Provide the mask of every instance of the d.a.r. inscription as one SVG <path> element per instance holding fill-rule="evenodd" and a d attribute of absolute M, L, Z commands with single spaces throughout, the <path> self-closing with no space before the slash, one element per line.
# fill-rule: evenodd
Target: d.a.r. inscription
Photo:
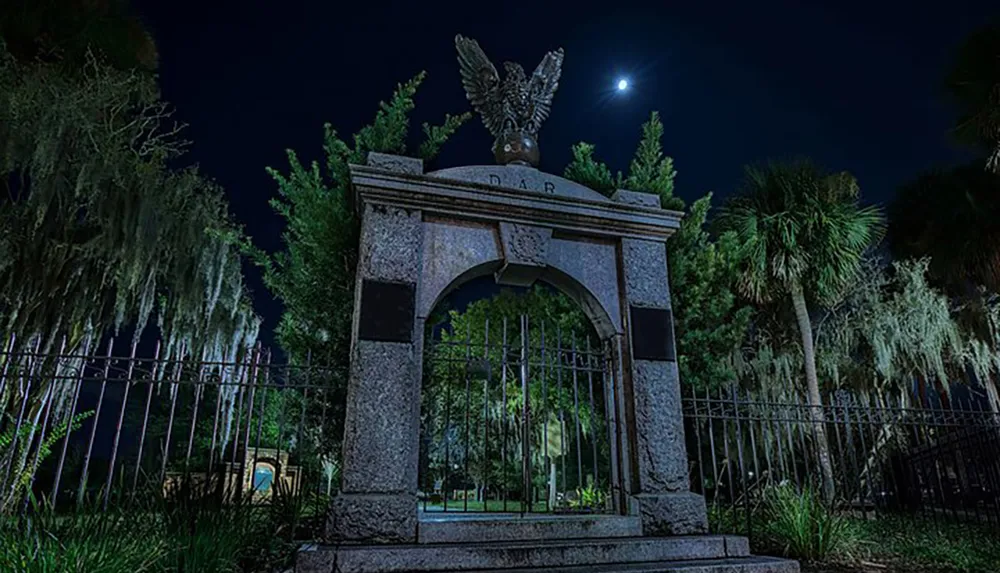
<path fill-rule="evenodd" d="M 611 202 L 608 198 L 597 192 L 575 182 L 525 166 L 508 165 L 506 166 L 468 166 L 449 168 L 426 174 L 431 177 L 474 182 L 491 186 L 521 190 L 549 195 L 603 202 Z"/>
<path fill-rule="evenodd" d="M 515 187 L 527 190 L 536 190 L 551 194 L 555 194 L 556 187 L 555 183 L 548 181 L 541 181 L 541 188 L 537 189 L 539 181 L 533 181 L 529 186 L 528 179 L 521 177 L 515 186 Z M 499 186 L 510 187 L 511 185 L 505 183 L 499 175 L 495 174 L 488 174 L 488 183 L 492 185 Z"/>

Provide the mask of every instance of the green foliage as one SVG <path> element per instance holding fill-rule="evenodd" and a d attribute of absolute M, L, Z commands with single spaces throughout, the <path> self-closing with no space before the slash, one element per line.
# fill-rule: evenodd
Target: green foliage
<path fill-rule="evenodd" d="M 678 231 L 668 242 L 670 286 L 675 310 L 675 323 L 681 380 L 695 389 L 711 388 L 732 382 L 736 374 L 731 356 L 745 336 L 752 313 L 752 308 L 742 304 L 737 298 L 733 289 L 740 249 L 734 233 L 723 233 L 714 241 L 704 229 L 710 207 L 712 194 L 708 194 L 692 204 Z"/>
<path fill-rule="evenodd" d="M 740 249 L 735 233 L 724 233 L 715 241 L 704 229 L 711 205 L 711 193 L 693 203 L 676 234 L 667 242 L 670 287 L 674 310 L 676 340 L 681 380 L 697 389 L 731 383 L 734 375 L 731 356 L 745 335 L 751 313 L 750 307 L 740 304 L 734 293 L 734 280 Z M 627 177 L 620 172 L 616 175 L 603 163 L 594 158 L 595 146 L 581 142 L 573 146 L 573 159 L 565 169 L 564 176 L 609 196 L 619 188 L 659 195 L 664 209 L 684 210 L 684 202 L 673 194 L 675 173 L 672 158 L 663 154 L 661 141 L 665 129 L 655 111 L 642 127 L 642 135 Z"/>
<path fill-rule="evenodd" d="M 902 562 L 899 570 L 911 570 L 915 568 L 967 572 L 977 572 L 994 571 L 1000 561 L 1000 546 L 996 542 L 996 532 L 992 527 L 985 525 L 948 523 L 944 521 L 917 520 L 905 517 L 884 517 L 874 520 L 852 520 L 852 529 L 856 531 L 859 538 L 858 545 L 870 554 L 870 559 L 886 560 Z"/>
<path fill-rule="evenodd" d="M 662 152 L 662 139 L 664 128 L 657 112 L 652 112 L 650 119 L 642 125 L 642 135 L 627 177 L 620 172 L 613 176 L 609 168 L 603 163 L 594 158 L 595 146 L 582 142 L 572 146 L 573 158 L 564 171 L 565 177 L 609 196 L 618 189 L 655 194 L 661 198 L 662 208 L 678 210 L 685 208 L 683 201 L 673 195 L 676 172 L 673 167 L 673 159 Z"/>
<path fill-rule="evenodd" d="M 162 518 L 164 535 L 170 549 L 160 561 L 158 571 L 201 572 L 268 572 L 287 565 L 293 550 L 281 529 L 290 526 L 289 522 L 273 519 L 282 515 L 274 508 L 285 508 L 285 503 L 274 506 L 254 504 L 247 495 L 220 504 L 213 487 L 202 488 L 196 487 L 180 487 L 168 492 L 154 502 L 153 511 Z M 284 516 L 292 520 L 297 516 Z"/>
<path fill-rule="evenodd" d="M 259 323 L 244 287 L 238 243 L 241 230 L 231 221 L 222 190 L 194 169 L 170 169 L 168 164 L 181 158 L 185 144 L 166 104 L 160 100 L 154 78 L 144 73 L 118 70 L 92 55 L 78 68 L 43 62 L 19 63 L 4 50 L 0 57 L 0 235 L 0 339 L 17 341 L 2 368 L 34 376 L 41 381 L 66 378 L 70 369 L 81 367 L 80 360 L 31 359 L 29 353 L 79 355 L 90 352 L 105 335 L 123 328 L 132 329 L 136 340 L 155 322 L 164 343 L 160 358 L 166 361 L 193 354 L 209 361 L 232 361 L 255 342 Z M 40 383 L 26 386 L 9 384 L 0 389 L 0 412 L 11 415 L 27 403 L 24 419 L 37 421 L 48 404 L 54 404 L 51 419 L 55 425 L 65 421 L 67 397 L 74 385 Z"/>
<path fill-rule="evenodd" d="M 295 525 L 301 522 L 308 497 L 293 498 L 277 491 L 274 503 L 266 505 L 252 503 L 243 497 L 221 504 L 213 486 L 202 488 L 179 487 L 166 492 L 156 489 L 124 506 L 112 505 L 106 512 L 97 506 L 85 505 L 70 513 L 58 514 L 48 505 L 36 504 L 30 512 L 19 516 L 0 517 L 0 570 L 15 573 L 116 573 L 120 572 L 235 573 L 269 573 L 289 566 L 294 555 Z"/>
<path fill-rule="evenodd" d="M 284 310 L 276 334 L 280 344 L 292 363 L 326 367 L 334 375 L 328 380 L 330 391 L 309 400 L 307 418 L 312 419 L 323 415 L 335 420 L 342 420 L 345 386 L 347 377 L 358 249 L 359 227 L 351 190 L 349 165 L 365 164 L 369 151 L 406 155 L 410 113 L 414 107 L 413 98 L 426 74 L 420 73 L 408 82 L 398 85 L 389 102 L 380 102 L 373 122 L 363 127 L 347 143 L 329 124 L 325 124 L 323 146 L 325 161 L 303 165 L 294 151 L 288 150 L 289 168 L 286 172 L 268 168 L 278 187 L 279 194 L 269 202 L 286 224 L 283 235 L 284 251 L 268 254 L 246 243 L 245 249 L 263 270 L 264 281 L 274 296 L 284 304 Z M 470 116 L 466 113 L 457 116 L 447 115 L 440 126 L 422 125 L 426 139 L 419 147 L 419 154 L 425 161 L 432 160 L 443 144 Z M 315 451 L 314 460 L 327 464 L 334 458 L 340 426 L 337 422 L 334 432 L 306 433 L 305 439 Z"/>
<path fill-rule="evenodd" d="M 657 194 L 661 199 L 661 206 L 665 209 L 679 210 L 685 208 L 682 200 L 674 196 L 674 180 L 676 176 L 672 158 L 663 154 L 661 144 L 664 128 L 657 112 L 652 112 L 650 119 L 642 127 L 642 136 L 629 170 L 629 175 L 624 181 L 624 188 L 633 191 Z"/>
<path fill-rule="evenodd" d="M 10 461 L 14 470 L 13 487 L 0 494 L 0 514 L 8 513 L 19 506 L 27 492 L 36 469 L 40 465 L 51 455 L 53 445 L 79 428 L 85 420 L 94 415 L 94 410 L 79 413 L 50 429 L 43 441 L 32 450 L 31 443 L 39 430 L 36 424 L 23 424 L 15 436 L 16 423 L 10 418 L 4 432 L 0 434 L 0 463 Z M 14 462 L 18 458 L 22 463 Z M 30 454 L 37 457 L 28 458 Z"/>
<path fill-rule="evenodd" d="M 861 207 L 858 202 L 859 191 L 856 181 L 847 173 L 827 174 L 806 160 L 785 164 L 771 164 L 761 167 L 748 167 L 741 192 L 728 201 L 719 218 L 719 230 L 734 232 L 743 249 L 738 285 L 741 292 L 754 302 L 767 302 L 790 293 L 797 285 L 824 304 L 834 304 L 857 276 L 863 255 L 881 239 L 883 222 L 880 210 L 875 207 Z"/>
<path fill-rule="evenodd" d="M 622 177 L 620 171 L 617 176 L 613 176 L 609 168 L 603 163 L 594 158 L 595 146 L 581 141 L 571 147 L 573 158 L 564 171 L 564 177 L 593 189 L 605 195 L 610 196 L 621 187 Z"/>
<path fill-rule="evenodd" d="M 23 517 L 0 517 L 0 570 L 16 573 L 74 573 L 83 571 L 97 573 L 135 573 L 162 571 L 158 564 L 169 554 L 168 541 L 161 530 L 159 522 L 140 511 L 82 512 L 65 516 L 59 515 L 47 507 L 42 506 Z"/>
<path fill-rule="evenodd" d="M 599 487 L 594 483 L 591 483 L 584 487 L 578 487 L 576 490 L 576 497 L 570 501 L 570 507 L 574 509 L 583 509 L 600 510 L 605 508 L 607 500 L 607 495 L 604 490 Z"/>
<path fill-rule="evenodd" d="M 442 145 L 456 132 L 459 127 L 471 118 L 472 114 L 470 112 L 466 112 L 457 116 L 446 114 L 443 124 L 439 126 L 433 126 L 425 122 L 423 125 L 423 131 L 425 135 L 425 141 L 419 145 L 418 156 L 425 161 L 430 160 L 437 156 Z"/>
<path fill-rule="evenodd" d="M 468 460 L 469 479 L 476 484 L 502 485 L 517 492 L 521 485 L 521 459 L 517 456 L 508 456 L 506 469 L 502 464 L 498 440 L 491 438 L 491 451 L 484 452 L 484 436 L 478 432 L 463 438 L 466 419 L 472 429 L 488 427 L 492 436 L 505 432 L 512 451 L 519 449 L 524 440 L 530 440 L 533 467 L 546 467 L 544 442 L 547 436 L 554 444 L 548 453 L 553 460 L 576 449 L 575 431 L 563 431 L 560 440 L 551 440 L 560 430 L 556 412 L 566 412 L 568 428 L 576 423 L 569 413 L 577 409 L 572 392 L 573 381 L 569 372 L 563 372 L 574 347 L 579 353 L 600 351 L 592 325 L 576 302 L 548 287 L 537 285 L 523 294 L 504 289 L 494 297 L 473 302 L 462 312 L 450 311 L 436 335 L 439 339 L 432 345 L 433 325 L 427 333 L 421 415 L 422 433 L 428 444 L 427 456 L 432 464 L 424 478 L 442 477 L 445 459 L 463 469 L 449 471 L 449 478 L 461 477 Z M 593 429 L 600 437 L 606 424 L 600 412 L 590 408 L 587 389 L 591 379 L 583 374 L 577 383 L 583 398 L 579 399 L 578 415 L 582 433 L 587 434 Z M 535 422 L 527 435 L 520 421 L 524 400 L 518 367 L 523 343 L 527 343 L 530 365 L 528 391 Z M 473 348 L 480 364 L 470 372 L 458 364 Z M 598 438 L 599 466 L 608 458 L 607 441 Z M 527 340 L 522 340 L 521 316 L 528 316 Z M 545 491 L 545 476 L 537 475 L 537 487 Z M 593 455 L 589 443 L 582 449 L 585 456 Z M 604 476 L 610 468 L 598 467 Z M 541 353 L 543 334 L 546 354 Z M 543 412 L 548 418 L 543 425 L 541 418 Z M 572 475 L 569 483 L 577 482 L 577 476 Z M 591 467 L 591 461 L 584 461 L 584 467 Z"/>
<path fill-rule="evenodd" d="M 305 167 L 290 149 L 288 173 L 269 168 L 269 172 L 278 185 L 279 194 L 270 204 L 288 225 L 283 235 L 285 251 L 271 255 L 249 247 L 257 263 L 263 267 L 266 285 L 285 307 L 277 334 L 280 343 L 293 361 L 341 367 L 346 372 L 357 253 L 358 226 L 350 189 L 349 164 L 365 164 L 369 151 L 406 155 L 410 112 L 414 109 L 413 97 L 426 74 L 421 73 L 409 81 L 399 85 L 389 101 L 380 103 L 373 122 L 359 130 L 347 144 L 328 123 L 324 128 L 325 170 L 316 161 Z M 426 140 L 420 145 L 419 155 L 431 161 L 447 138 L 471 115 L 462 114 L 457 116 L 447 115 L 441 126 L 424 125 Z"/>
<path fill-rule="evenodd" d="M 928 283 L 928 260 L 922 259 L 898 261 L 887 267 L 874 260 L 865 262 L 863 271 L 840 305 L 831 310 L 818 330 L 817 340 L 821 356 L 821 367 L 837 387 L 873 390 L 878 397 L 892 391 L 907 398 L 914 379 L 947 381 L 959 377 L 965 358 L 965 342 L 949 298 Z"/>
<path fill-rule="evenodd" d="M 800 492 L 787 485 L 776 487 L 768 493 L 766 504 L 766 513 L 768 520 L 766 527 L 767 535 L 782 548 L 784 554 L 790 557 L 812 561 L 825 559 L 848 547 L 852 540 L 851 529 L 847 520 L 835 513 L 829 506 L 825 505 L 818 495 L 807 488 Z"/>

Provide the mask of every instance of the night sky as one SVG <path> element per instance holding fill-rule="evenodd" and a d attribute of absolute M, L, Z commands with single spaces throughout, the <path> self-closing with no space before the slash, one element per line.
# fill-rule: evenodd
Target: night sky
<path fill-rule="evenodd" d="M 266 203 L 277 191 L 264 166 L 285 167 L 284 149 L 293 148 L 306 160 L 320 159 L 323 122 L 331 122 L 341 134 L 350 135 L 372 118 L 378 101 L 389 98 L 395 85 L 426 69 L 429 75 L 418 97 L 413 126 L 469 109 L 458 76 L 453 39 L 456 32 L 477 39 L 498 68 L 503 60 L 517 61 L 530 73 L 546 51 L 563 46 L 566 56 L 559 91 L 540 137 L 543 170 L 561 174 L 572 144 L 583 139 L 597 145 L 597 154 L 614 169 L 625 169 L 638 139 L 640 124 L 656 109 L 666 125 L 665 146 L 678 171 L 677 193 L 688 202 L 711 190 L 721 199 L 737 188 L 744 164 L 770 158 L 808 156 L 830 169 L 849 169 L 859 180 L 866 201 L 887 203 L 899 185 L 923 170 L 964 160 L 968 157 L 947 135 L 952 119 L 942 79 L 955 47 L 968 32 L 1000 14 L 997 0 L 954 0 L 944 3 L 888 1 L 792 2 L 469 2 L 201 1 L 177 0 L 170 2 L 147 0 L 137 4 L 159 47 L 162 96 L 175 105 L 193 143 L 190 159 L 227 189 L 235 215 L 262 248 L 277 251 L 282 224 Z M 492 162 L 490 137 L 477 119 L 463 127 L 431 168 Z M 254 275 L 250 282 L 269 331 L 281 312 Z M 633 84 L 625 97 L 614 94 L 613 85 L 623 75 Z"/>

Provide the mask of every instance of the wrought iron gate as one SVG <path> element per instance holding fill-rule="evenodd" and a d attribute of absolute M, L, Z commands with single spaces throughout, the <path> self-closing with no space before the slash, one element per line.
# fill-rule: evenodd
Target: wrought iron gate
<path fill-rule="evenodd" d="M 613 401 L 608 347 L 576 329 L 531 322 L 528 316 L 479 320 L 467 315 L 455 318 L 445 327 L 427 333 L 421 415 L 420 487 L 421 507 L 426 511 L 532 513 L 609 513 L 617 510 L 611 491 L 617 491 L 618 473 Z"/>

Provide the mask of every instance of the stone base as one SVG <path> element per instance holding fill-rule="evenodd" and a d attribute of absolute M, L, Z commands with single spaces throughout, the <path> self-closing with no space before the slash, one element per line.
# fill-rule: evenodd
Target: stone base
<path fill-rule="evenodd" d="M 494 542 L 583 539 L 599 539 L 641 537 L 642 528 L 639 516 L 599 515 L 531 515 L 475 513 L 466 514 L 447 512 L 420 512 L 419 517 L 418 544 L 447 543 L 465 543 L 478 544 Z"/>
<path fill-rule="evenodd" d="M 513 572 L 526 570 L 537 571 L 613 571 L 652 572 L 681 571 L 685 573 L 798 573 L 797 562 L 778 559 L 751 557 L 746 539 L 732 536 L 706 536 L 651 537 L 607 539 L 428 544 L 364 546 L 325 546 L 304 548 L 297 556 L 295 573 L 339 573 L 481 571 Z"/>
<path fill-rule="evenodd" d="M 689 492 L 659 494 L 640 494 L 633 498 L 639 507 L 639 512 L 642 522 L 644 536 L 684 535 L 703 534 L 708 532 L 708 523 L 706 502 L 702 496 Z"/>
<path fill-rule="evenodd" d="M 330 543 L 363 543 L 368 544 L 413 543 L 417 537 L 417 500 L 415 495 L 403 494 L 350 494 L 340 493 L 332 500 L 325 531 L 325 540 Z"/>

